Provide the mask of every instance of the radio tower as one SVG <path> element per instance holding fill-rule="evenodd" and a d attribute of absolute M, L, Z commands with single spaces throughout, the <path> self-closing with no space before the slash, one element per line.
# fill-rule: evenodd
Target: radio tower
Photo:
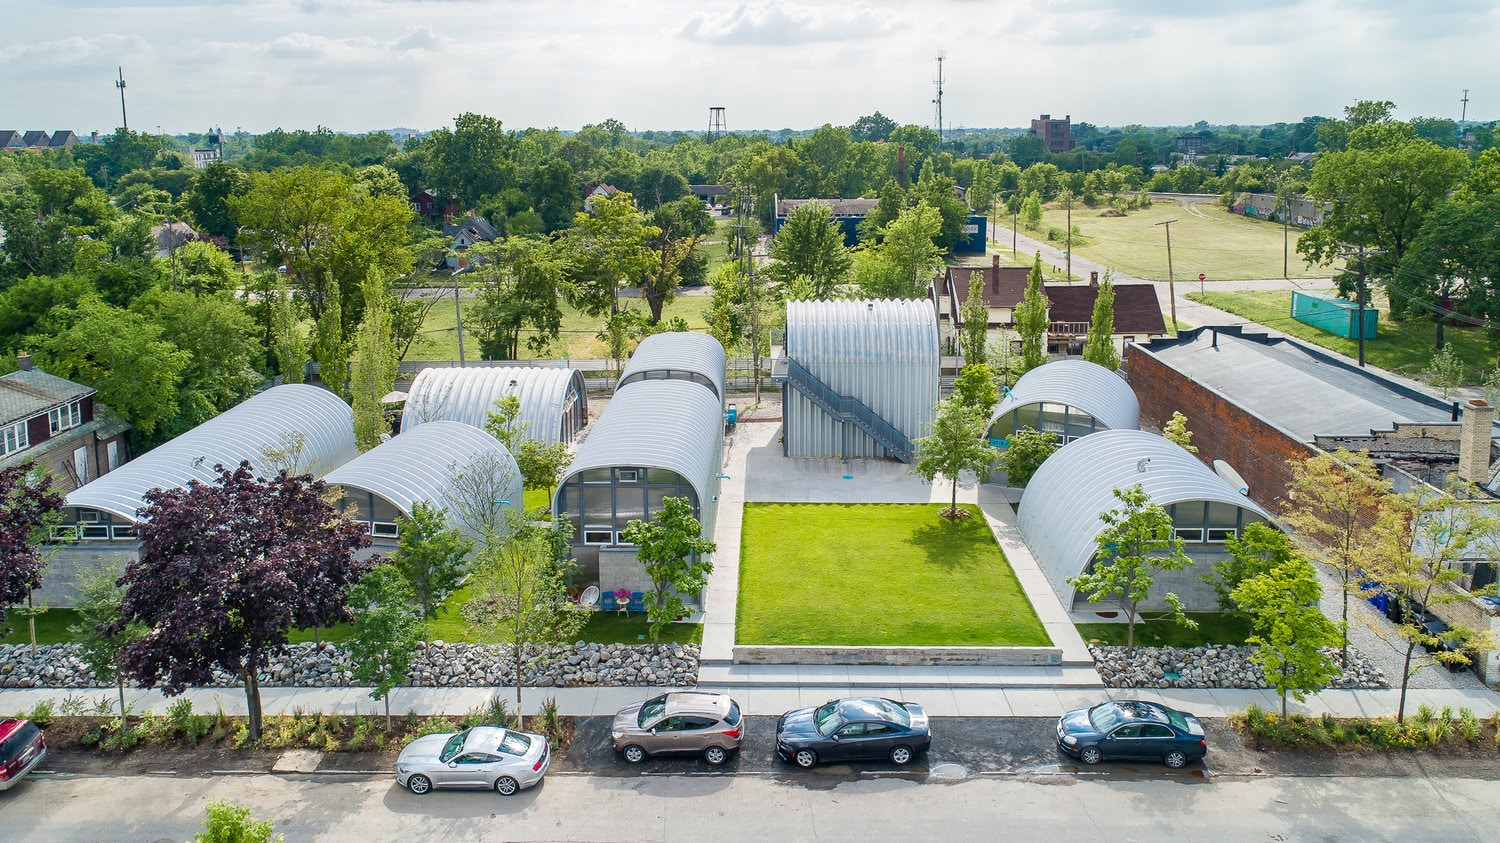
<path fill-rule="evenodd" d="M 937 57 L 937 74 L 935 80 L 936 96 L 932 101 L 935 105 L 935 127 L 939 136 L 939 145 L 941 148 L 943 137 L 943 116 L 942 112 L 943 106 L 943 63 L 945 59 L 945 51 L 940 51 Z"/>
<path fill-rule="evenodd" d="M 126 112 L 125 93 L 126 83 L 123 79 L 123 71 L 121 67 L 117 67 L 118 78 L 115 84 L 120 93 L 123 128 L 128 129 L 128 121 L 126 117 Z"/>
<path fill-rule="evenodd" d="M 725 107 L 710 107 L 709 125 L 708 132 L 711 139 L 721 136 L 726 130 L 725 111 Z"/>

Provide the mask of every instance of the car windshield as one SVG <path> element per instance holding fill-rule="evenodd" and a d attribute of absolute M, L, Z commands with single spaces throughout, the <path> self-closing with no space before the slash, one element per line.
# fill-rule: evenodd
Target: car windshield
<path fill-rule="evenodd" d="M 898 705 L 886 700 L 881 700 L 879 703 L 881 710 L 886 713 L 887 717 L 891 722 L 896 723 L 904 727 L 909 727 L 911 724 L 911 718 L 910 713 L 905 707 Z"/>
<path fill-rule="evenodd" d="M 666 706 L 666 696 L 663 695 L 643 703 L 639 712 L 638 725 L 644 727 L 660 719 L 664 715 Z"/>
<path fill-rule="evenodd" d="M 445 763 L 451 760 L 459 754 L 469 733 L 469 729 L 455 734 L 445 743 L 438 760 Z"/>
<path fill-rule="evenodd" d="M 501 753 L 518 756 L 524 756 L 531 746 L 531 739 L 524 735 L 513 732 L 507 730 L 499 745 L 498 749 Z"/>
<path fill-rule="evenodd" d="M 839 717 L 837 713 L 837 701 L 831 701 L 814 710 L 814 723 L 819 734 L 826 736 L 831 734 L 842 725 L 843 721 Z"/>
<path fill-rule="evenodd" d="M 1107 732 L 1123 721 L 1124 717 L 1118 705 L 1112 702 L 1100 704 L 1089 710 L 1088 718 L 1094 729 L 1102 733 Z"/>

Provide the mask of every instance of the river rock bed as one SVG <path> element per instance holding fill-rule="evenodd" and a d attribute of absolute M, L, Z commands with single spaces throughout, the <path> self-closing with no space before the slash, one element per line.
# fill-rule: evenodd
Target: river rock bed
<path fill-rule="evenodd" d="M 695 644 L 634 645 L 579 642 L 560 648 L 553 657 L 540 659 L 523 671 L 524 686 L 692 686 L 697 680 L 699 646 Z M 508 648 L 434 641 L 427 644 L 410 669 L 406 685 L 432 687 L 514 686 L 514 672 Z M 79 658 L 77 644 L 22 645 L 0 645 L 0 688 L 75 688 L 98 687 L 102 684 Z M 290 644 L 274 655 L 262 672 L 262 685 L 290 687 L 334 687 L 355 685 L 347 653 L 333 642 Z M 240 686 L 239 678 L 217 673 L 213 686 Z"/>
<path fill-rule="evenodd" d="M 1193 648 L 1158 647 L 1136 647 L 1133 658 L 1126 659 L 1124 646 L 1091 646 L 1090 650 L 1100 677 L 1108 687 L 1139 688 L 1268 688 L 1263 671 L 1248 658 L 1257 648 L 1249 646 L 1205 646 Z M 1329 682 L 1330 689 L 1372 689 L 1390 687 L 1384 674 L 1367 659 L 1351 647 L 1349 665 L 1342 675 Z M 1325 652 L 1337 661 L 1339 656 L 1338 648 L 1325 648 Z"/>

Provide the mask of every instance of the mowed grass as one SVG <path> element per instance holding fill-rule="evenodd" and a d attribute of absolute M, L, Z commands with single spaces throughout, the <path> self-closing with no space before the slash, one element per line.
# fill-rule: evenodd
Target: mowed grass
<path fill-rule="evenodd" d="M 1171 219 L 1172 269 L 1177 281 L 1196 280 L 1200 272 L 1212 280 L 1270 279 L 1283 277 L 1283 228 L 1279 224 L 1232 214 L 1213 200 L 1186 205 L 1167 200 L 1156 200 L 1149 209 L 1130 211 L 1126 217 L 1101 217 L 1105 208 L 1087 208 L 1076 202 L 1072 212 L 1072 224 L 1080 229 L 1082 240 L 1075 236 L 1072 252 L 1137 277 L 1161 280 L 1168 278 L 1168 268 L 1165 227 L 1156 224 Z M 1338 267 L 1309 267 L 1295 251 L 1302 230 L 1290 228 L 1289 276 L 1293 278 L 1329 277 Z M 1045 241 L 1048 227 L 1066 230 L 1067 209 L 1047 206 L 1039 230 L 1020 229 L 1021 234 Z M 1010 218 L 1005 215 L 999 237 L 1008 249 Z M 1064 243 L 1060 240 L 1051 244 L 1063 249 Z"/>
<path fill-rule="evenodd" d="M 1252 631 L 1248 620 L 1218 613 L 1188 613 L 1188 617 L 1198 623 L 1197 629 L 1189 629 L 1169 620 L 1152 619 L 1138 622 L 1135 631 L 1135 645 L 1142 646 L 1194 647 L 1211 644 L 1242 646 Z M 1089 643 L 1116 646 L 1125 646 L 1128 631 L 1126 623 L 1081 623 L 1076 625 L 1081 636 Z"/>
<path fill-rule="evenodd" d="M 942 505 L 746 503 L 744 514 L 736 640 L 743 644 L 778 645 L 999 646 L 1048 646 L 1051 642 L 977 507 L 967 506 L 973 516 L 954 522 L 937 516 Z"/>
<path fill-rule="evenodd" d="M 1224 310 L 1305 341 L 1357 359 L 1358 341 L 1333 335 L 1290 317 L 1292 291 L 1235 291 L 1227 292 L 1189 293 L 1188 298 Z M 1378 301 L 1370 306 L 1379 310 L 1377 337 L 1366 339 L 1366 361 L 1374 366 L 1409 377 L 1426 380 L 1425 372 L 1435 353 L 1435 327 L 1430 320 L 1410 319 L 1400 322 L 1391 320 L 1383 302 Z M 1495 355 L 1485 328 L 1445 326 L 1444 336 L 1466 367 L 1465 383 L 1479 383 L 1484 373 L 1495 369 Z"/>

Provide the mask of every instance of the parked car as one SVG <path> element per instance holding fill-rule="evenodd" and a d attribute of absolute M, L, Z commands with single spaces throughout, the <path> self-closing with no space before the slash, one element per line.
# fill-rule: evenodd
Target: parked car
<path fill-rule="evenodd" d="M 550 748 L 545 736 L 497 727 L 474 727 L 460 732 L 428 735 L 415 740 L 402 751 L 397 762 L 397 782 L 415 794 L 425 794 L 435 787 L 490 788 L 503 795 L 510 795 L 541 782 L 550 765 Z"/>
<path fill-rule="evenodd" d="M 45 738 L 40 728 L 29 720 L 3 717 L 0 721 L 0 791 L 7 790 L 34 768 L 45 757 L 47 750 Z"/>
<path fill-rule="evenodd" d="M 777 756 L 807 769 L 821 762 L 867 759 L 889 759 L 893 764 L 906 765 L 916 754 L 928 751 L 931 741 L 929 719 L 921 705 L 879 698 L 847 698 L 828 702 L 819 707 L 795 709 L 784 714 L 778 721 L 776 743 Z"/>
<path fill-rule="evenodd" d="M 1159 760 L 1172 768 L 1179 768 L 1206 755 L 1206 742 L 1203 727 L 1194 715 L 1151 702 L 1121 700 L 1102 703 L 1091 708 L 1071 711 L 1060 717 L 1056 727 L 1057 746 L 1063 752 L 1091 765 L 1107 759 L 1140 759 Z"/>
<path fill-rule="evenodd" d="M 638 763 L 649 755 L 674 754 L 701 754 L 708 763 L 716 766 L 724 763 L 730 753 L 740 749 L 744 734 L 744 723 L 739 705 L 726 694 L 690 691 L 668 693 L 621 709 L 615 716 L 611 730 L 614 749 L 629 763 Z"/>

